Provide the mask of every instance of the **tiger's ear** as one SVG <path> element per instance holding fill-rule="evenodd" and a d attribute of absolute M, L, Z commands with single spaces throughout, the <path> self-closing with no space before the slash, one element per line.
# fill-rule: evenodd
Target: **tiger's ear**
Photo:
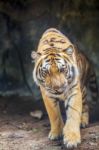
<path fill-rule="evenodd" d="M 41 53 L 38 53 L 34 51 L 31 53 L 31 58 L 32 58 L 34 62 L 41 56 Z"/>
<path fill-rule="evenodd" d="M 72 55 L 72 54 L 74 51 L 74 49 L 72 45 L 69 46 L 69 47 L 65 49 L 65 50 L 68 55 Z"/>

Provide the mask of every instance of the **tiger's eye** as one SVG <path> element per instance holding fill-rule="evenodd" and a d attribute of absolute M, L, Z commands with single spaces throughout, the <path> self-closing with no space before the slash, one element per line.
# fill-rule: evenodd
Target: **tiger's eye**
<path fill-rule="evenodd" d="M 66 65 L 62 65 L 62 68 L 67 68 L 67 66 Z"/>

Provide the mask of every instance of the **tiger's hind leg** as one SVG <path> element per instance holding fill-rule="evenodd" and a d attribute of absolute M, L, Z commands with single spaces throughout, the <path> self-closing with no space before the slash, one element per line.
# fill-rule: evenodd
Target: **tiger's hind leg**
<path fill-rule="evenodd" d="M 89 108 L 87 104 L 84 104 L 82 110 L 81 124 L 81 127 L 84 128 L 88 126 L 89 122 Z"/>
<path fill-rule="evenodd" d="M 48 137 L 49 137 L 50 140 L 55 140 L 59 139 L 62 135 L 64 123 L 63 122 L 60 111 L 59 102 L 58 103 L 55 99 L 48 97 L 45 93 L 45 91 L 41 88 L 42 95 L 46 109 L 48 114 L 51 126 L 51 130 Z"/>
<path fill-rule="evenodd" d="M 99 94 L 98 87 L 96 77 L 96 75 L 93 69 L 92 69 L 90 74 L 89 81 L 89 88 L 91 92 L 92 99 L 91 103 L 93 106 L 97 104 L 98 100 L 98 95 L 99 97 L 98 92 Z"/>
<path fill-rule="evenodd" d="M 85 128 L 86 127 L 88 126 L 89 122 L 89 107 L 87 103 L 87 91 L 85 86 L 82 91 L 82 110 L 81 123 L 81 127 Z"/>

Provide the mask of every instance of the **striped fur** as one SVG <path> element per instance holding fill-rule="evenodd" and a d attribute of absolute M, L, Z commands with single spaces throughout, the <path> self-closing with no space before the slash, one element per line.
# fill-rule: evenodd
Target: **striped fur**
<path fill-rule="evenodd" d="M 56 139 L 61 136 L 61 135 L 63 131 L 64 139 L 64 143 L 67 147 L 72 148 L 70 147 L 75 147 L 81 142 L 80 133 L 80 124 L 84 127 L 88 125 L 89 121 L 89 107 L 87 97 L 87 87 L 89 86 L 90 89 L 92 93 L 92 98 L 94 99 L 90 101 L 90 105 L 92 101 L 94 103 L 95 103 L 97 99 L 97 90 L 96 77 L 92 66 L 90 62 L 83 53 L 80 52 L 71 42 L 66 36 L 56 29 L 52 28 L 45 31 L 40 40 L 38 47 L 37 52 L 32 52 L 32 57 L 35 61 L 35 65 L 33 73 L 33 76 L 34 80 L 40 87 L 43 99 L 48 113 L 51 125 L 51 130 L 49 134 L 49 138 L 53 140 L 54 139 Z M 65 125 L 64 126 L 60 112 L 59 104 L 59 100 L 63 100 L 64 101 L 66 110 L 67 118 Z"/>

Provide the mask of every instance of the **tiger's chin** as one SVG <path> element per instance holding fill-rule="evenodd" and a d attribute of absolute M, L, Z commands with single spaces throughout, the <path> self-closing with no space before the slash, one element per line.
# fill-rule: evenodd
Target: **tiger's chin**
<path fill-rule="evenodd" d="M 66 89 L 67 88 L 63 89 L 62 89 L 58 92 L 56 92 L 56 91 L 52 89 L 52 91 L 50 88 L 50 92 L 47 88 L 42 87 L 45 89 L 45 93 L 47 96 L 52 98 L 57 99 L 64 101 L 66 94 L 65 96 L 66 92 L 65 93 Z"/>

